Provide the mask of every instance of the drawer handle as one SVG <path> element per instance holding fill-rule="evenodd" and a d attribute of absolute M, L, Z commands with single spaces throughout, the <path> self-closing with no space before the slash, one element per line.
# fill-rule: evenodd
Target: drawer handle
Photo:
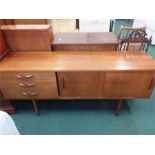
<path fill-rule="evenodd" d="M 19 86 L 24 87 L 30 87 L 35 86 L 35 83 L 27 83 L 29 84 L 24 83 L 20 83 Z"/>
<path fill-rule="evenodd" d="M 16 77 L 21 78 L 19 79 L 23 78 L 21 79 L 26 78 L 30 78 L 34 76 L 30 74 L 26 75 L 21 75 L 17 74 Z"/>
<path fill-rule="evenodd" d="M 23 95 L 28 96 L 35 96 L 39 94 L 36 92 L 29 93 L 27 92 L 22 92 Z"/>

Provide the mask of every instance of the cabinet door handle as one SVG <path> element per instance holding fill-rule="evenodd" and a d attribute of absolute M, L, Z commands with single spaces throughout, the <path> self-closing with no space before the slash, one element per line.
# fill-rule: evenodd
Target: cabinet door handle
<path fill-rule="evenodd" d="M 35 86 L 35 83 L 26 83 L 28 84 L 24 83 L 19 83 L 19 86 L 24 87 L 30 87 Z"/>
<path fill-rule="evenodd" d="M 25 96 L 35 96 L 39 94 L 36 92 L 29 93 L 27 92 L 23 92 L 21 93 Z"/>
<path fill-rule="evenodd" d="M 16 77 L 21 79 L 26 78 L 30 78 L 34 76 L 31 74 L 25 75 L 17 74 Z"/>

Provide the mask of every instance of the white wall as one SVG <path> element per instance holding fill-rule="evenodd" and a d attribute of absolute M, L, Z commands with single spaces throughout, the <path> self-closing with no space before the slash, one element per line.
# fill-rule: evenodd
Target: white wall
<path fill-rule="evenodd" d="M 110 18 L 109 20 L 101 19 L 93 20 L 94 19 L 90 20 L 79 20 L 79 26 L 80 32 L 109 32 L 110 26 Z"/>

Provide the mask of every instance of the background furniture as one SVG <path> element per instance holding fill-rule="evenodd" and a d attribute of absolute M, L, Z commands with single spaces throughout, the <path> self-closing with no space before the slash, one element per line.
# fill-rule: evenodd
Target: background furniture
<path fill-rule="evenodd" d="M 9 51 L 9 49 L 7 45 L 3 34 L 1 30 L 0 31 L 0 61 Z"/>
<path fill-rule="evenodd" d="M 150 44 L 151 44 L 152 39 L 151 36 L 148 40 L 147 36 L 146 29 L 145 27 L 139 28 L 122 27 L 121 26 L 118 36 L 119 45 L 118 48 L 119 51 L 135 50 L 140 51 L 146 51 L 147 53 Z"/>
<path fill-rule="evenodd" d="M 88 52 L 52 52 L 29 52 L 19 52 L 11 51 L 0 63 L 0 88 L 3 94 L 5 99 L 17 99 L 32 100 L 34 101 L 38 99 L 124 99 L 145 98 L 149 98 L 153 90 L 154 84 L 155 62 L 147 53 L 143 52 L 125 52 L 127 53 L 113 51 L 95 52 L 90 51 Z M 121 105 L 119 101 L 116 110 L 118 115 Z M 37 106 L 34 107 L 37 115 L 39 111 Z"/>
<path fill-rule="evenodd" d="M 53 38 L 50 25 L 2 25 L 1 28 L 2 32 L 3 32 L 9 48 L 14 51 L 30 51 L 28 50 L 37 51 L 51 51 L 51 47 L 50 45 Z"/>
<path fill-rule="evenodd" d="M 4 25 L 11 25 L 15 24 L 13 19 L 0 19 L 2 20 Z"/>
<path fill-rule="evenodd" d="M 5 39 L 4 36 L 3 32 L 2 32 L 0 28 L 0 60 L 9 52 L 9 48 L 8 47 Z M 0 20 L 0 26 L 4 24 L 4 20 Z"/>
<path fill-rule="evenodd" d="M 4 23 L 1 25 L 15 25 L 13 24 L 17 25 L 22 24 L 20 25 L 30 24 L 28 25 L 35 24 L 48 24 L 48 23 L 47 19 L 0 19 L 0 22 Z"/>
<path fill-rule="evenodd" d="M 10 117 L 6 112 L 0 111 L 0 135 L 19 135 L 19 132 L 12 118 L 11 119 L 11 115 Z"/>
<path fill-rule="evenodd" d="M 19 25 L 19 24 L 23 25 L 28 24 L 30 25 L 35 24 L 48 24 L 48 23 L 47 19 L 12 19 L 14 20 L 14 24 Z"/>
<path fill-rule="evenodd" d="M 0 19 L 0 25 L 5 25 L 6 24 L 4 19 Z"/>
<path fill-rule="evenodd" d="M 15 108 L 10 104 L 12 103 L 8 102 L 10 101 L 3 98 L 3 95 L 0 89 L 0 110 L 3 110 L 8 112 L 12 114 L 16 113 L 15 112 Z M 10 50 L 7 45 L 3 34 L 1 30 L 0 31 L 0 62 L 3 57 L 4 59 L 4 55 L 5 57 L 6 55 Z M 2 21 L 1 24 L 3 24 Z"/>
<path fill-rule="evenodd" d="M 52 49 L 55 51 L 112 51 L 116 50 L 118 45 L 116 36 L 115 36 L 113 32 L 103 32 L 101 33 L 57 33 L 54 38 L 54 40 L 52 44 Z"/>
<path fill-rule="evenodd" d="M 0 89 L 0 110 L 6 111 L 7 112 L 11 114 L 15 114 L 16 112 L 15 107 L 13 107 L 9 100 L 5 99 L 4 100 L 4 96 L 2 92 L 1 91 Z"/>
<path fill-rule="evenodd" d="M 155 20 L 145 19 L 134 19 L 133 26 L 133 28 L 138 27 L 146 27 L 146 31 L 148 35 L 148 39 L 151 35 L 152 37 L 152 43 L 150 44 L 155 45 Z"/>
<path fill-rule="evenodd" d="M 123 39 L 130 36 L 133 33 L 133 31 L 135 31 L 135 30 L 139 30 L 139 29 L 142 30 L 142 32 L 140 31 L 138 34 L 136 33 L 136 34 L 134 33 L 134 35 L 136 35 L 137 34 L 138 35 L 137 37 L 139 38 L 139 33 L 142 35 L 142 38 L 143 36 L 145 37 L 147 34 L 146 34 L 146 27 L 137 27 L 137 28 L 132 28 L 132 27 L 124 27 L 124 26 L 120 26 L 120 28 L 118 33 L 118 36 L 117 37 L 120 42 Z M 133 36 L 133 40 L 136 36 Z M 142 34 L 141 33 L 142 33 Z M 132 38 L 131 39 L 132 39 Z M 140 39 L 141 39 L 141 38 Z"/>
<path fill-rule="evenodd" d="M 80 18 L 79 22 L 79 26 L 80 32 L 109 32 L 110 30 L 110 19 L 105 19 L 91 20 L 81 20 Z"/>
<path fill-rule="evenodd" d="M 53 20 L 49 20 L 49 24 L 51 24 L 53 31 L 54 36 L 56 33 L 65 32 L 77 32 L 78 30 L 76 28 L 76 20 L 74 19 L 51 19 Z"/>

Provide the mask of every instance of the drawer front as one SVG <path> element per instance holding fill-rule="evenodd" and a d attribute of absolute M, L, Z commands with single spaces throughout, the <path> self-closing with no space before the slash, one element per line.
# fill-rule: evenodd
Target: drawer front
<path fill-rule="evenodd" d="M 30 81 L 36 81 L 41 80 L 46 81 L 50 80 L 52 81 L 56 81 L 55 73 L 53 72 L 32 72 L 26 71 L 28 72 L 1 72 L 0 75 L 0 84 L 3 83 L 7 83 L 11 81 L 14 82 Z"/>
<path fill-rule="evenodd" d="M 5 86 L 2 87 L 1 90 L 4 96 L 4 98 L 11 99 L 48 99 L 57 98 L 58 96 L 57 86 L 56 82 L 52 81 L 38 81 L 35 83 L 16 83 L 10 82 Z"/>

